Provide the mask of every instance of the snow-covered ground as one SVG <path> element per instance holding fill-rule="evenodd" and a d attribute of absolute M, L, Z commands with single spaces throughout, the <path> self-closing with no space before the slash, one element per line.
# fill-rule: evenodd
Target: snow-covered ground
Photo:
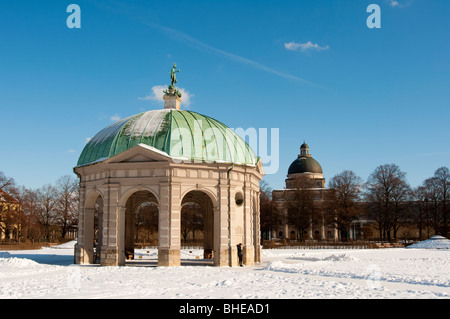
<path fill-rule="evenodd" d="M 73 242 L 62 246 L 25 251 L 0 251 L 0 298 L 174 298 L 195 299 L 218 298 L 237 299 L 270 298 L 274 299 L 317 298 L 450 298 L 450 249 L 406 249 L 402 248 L 353 250 L 293 250 L 289 249 L 263 250 L 261 263 L 253 266 L 239 267 L 216 267 L 195 265 L 201 260 L 202 250 L 182 250 L 183 267 L 155 267 L 157 256 L 156 250 L 137 250 L 136 260 L 124 267 L 103 267 L 96 265 L 73 265 Z"/>

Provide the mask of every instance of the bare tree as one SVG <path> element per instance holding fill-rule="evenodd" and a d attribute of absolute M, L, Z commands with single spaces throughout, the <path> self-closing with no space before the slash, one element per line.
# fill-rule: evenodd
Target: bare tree
<path fill-rule="evenodd" d="M 446 237 L 448 236 L 448 221 L 449 223 L 448 216 L 449 204 L 447 203 L 450 199 L 450 170 L 446 167 L 442 167 L 437 169 L 434 175 L 435 183 L 438 192 L 441 205 L 441 209 L 442 223 L 439 233 Z"/>
<path fill-rule="evenodd" d="M 9 192 L 10 188 L 15 186 L 15 182 L 13 178 L 7 177 L 1 170 L 0 173 L 0 190 L 5 190 L 3 191 Z"/>
<path fill-rule="evenodd" d="M 38 214 L 38 221 L 42 228 L 44 233 L 44 237 L 48 240 L 50 240 L 51 228 L 54 222 L 56 213 L 55 212 L 57 204 L 56 197 L 56 190 L 54 186 L 47 184 L 38 189 L 38 199 L 39 203 Z"/>
<path fill-rule="evenodd" d="M 314 195 L 312 189 L 314 186 L 314 182 L 310 178 L 306 177 L 300 177 L 295 180 L 294 185 L 295 189 L 292 195 L 292 198 L 289 198 L 288 215 L 288 222 L 295 227 L 300 235 L 300 239 L 303 239 L 303 235 L 310 227 L 313 222 L 314 212 L 316 207 L 314 199 Z"/>
<path fill-rule="evenodd" d="M 440 207 L 440 198 L 437 181 L 435 177 L 427 178 L 423 183 L 423 188 L 424 198 L 426 205 L 426 209 L 427 219 L 429 224 L 433 230 L 435 234 L 439 233 L 439 230 L 442 224 L 442 217 Z"/>
<path fill-rule="evenodd" d="M 355 175 L 353 171 L 346 170 L 341 173 L 336 175 L 330 180 L 329 187 L 332 191 L 326 199 L 325 202 L 325 219 L 327 224 L 337 229 L 340 237 L 350 228 L 352 222 L 358 219 L 361 212 L 360 193 L 361 195 L 362 180 L 359 176 Z"/>
<path fill-rule="evenodd" d="M 204 222 L 205 214 L 204 210 L 202 206 L 196 203 L 192 202 L 188 202 L 183 205 L 181 211 L 181 233 L 184 240 L 187 240 L 188 234 L 192 232 L 192 239 L 195 240 L 195 235 L 197 231 L 204 232 Z"/>
<path fill-rule="evenodd" d="M 423 232 L 425 228 L 429 225 L 428 221 L 427 208 L 427 203 L 426 190 L 424 186 L 420 186 L 414 189 L 413 194 L 414 201 L 410 208 L 411 212 L 411 219 L 414 224 L 417 228 L 419 232 L 419 239 L 422 240 L 423 238 Z"/>
<path fill-rule="evenodd" d="M 398 166 L 394 164 L 385 164 L 377 167 L 369 177 L 366 185 L 365 200 L 367 204 L 367 213 L 369 218 L 375 221 L 381 240 L 386 239 L 391 241 L 391 232 L 393 229 L 395 237 L 398 229 L 404 221 L 404 216 L 400 213 L 404 212 L 404 207 L 402 204 L 407 200 L 410 193 L 410 188 L 406 180 L 406 173 L 402 172 Z"/>
<path fill-rule="evenodd" d="M 391 216 L 390 221 L 392 226 L 393 236 L 394 240 L 398 238 L 398 230 L 403 226 L 407 225 L 411 219 L 411 211 L 409 208 L 411 205 L 412 194 L 412 190 L 406 180 L 406 173 L 400 173 L 392 192 L 393 209 L 391 212 Z"/>
<path fill-rule="evenodd" d="M 263 235 L 265 234 L 267 239 L 271 239 L 271 235 L 274 229 L 278 227 L 281 221 L 281 213 L 273 204 L 272 194 L 272 190 L 267 182 L 261 180 L 260 187 L 260 225 L 261 231 Z"/>
<path fill-rule="evenodd" d="M 54 220 L 57 226 L 59 226 L 61 230 L 61 237 L 65 238 L 67 232 L 71 229 L 77 225 L 78 205 L 79 200 L 78 189 L 78 181 L 73 177 L 69 175 L 65 175 L 58 179 L 56 183 L 55 193 L 56 199 L 56 212 Z"/>
<path fill-rule="evenodd" d="M 41 230 L 39 225 L 40 207 L 38 191 L 33 189 L 23 188 L 21 198 L 22 208 L 23 214 L 26 224 L 26 232 L 25 237 L 35 239 L 41 237 Z"/>
<path fill-rule="evenodd" d="M 135 219 L 136 225 L 138 229 L 142 229 L 147 238 L 147 241 L 150 242 L 151 240 L 151 235 L 158 232 L 158 208 L 156 204 L 152 203 L 146 203 L 141 206 Z"/>

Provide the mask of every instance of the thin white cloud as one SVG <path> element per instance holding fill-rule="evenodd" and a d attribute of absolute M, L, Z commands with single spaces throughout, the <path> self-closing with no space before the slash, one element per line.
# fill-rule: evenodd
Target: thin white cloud
<path fill-rule="evenodd" d="M 112 2 L 116 5 L 111 6 L 111 1 L 105 2 L 106 1 L 93 0 L 96 5 L 102 9 L 114 12 L 118 14 L 124 15 L 133 20 L 141 23 L 164 33 L 176 41 L 185 43 L 198 50 L 219 56 L 227 58 L 231 60 L 271 74 L 288 79 L 293 80 L 314 86 L 323 86 L 309 81 L 297 76 L 279 71 L 255 61 L 217 48 L 203 42 L 175 29 L 154 23 L 153 21 L 149 20 L 148 16 L 136 11 L 135 8 L 122 2 Z"/>
<path fill-rule="evenodd" d="M 70 149 L 65 152 L 69 153 L 75 153 L 76 151 L 72 149 Z"/>
<path fill-rule="evenodd" d="M 284 46 L 287 50 L 296 51 L 306 52 L 313 51 L 320 51 L 329 50 L 329 46 L 320 46 L 319 44 L 309 41 L 305 43 L 298 43 L 291 41 L 292 42 L 285 43 Z"/>
<path fill-rule="evenodd" d="M 173 38 L 178 41 L 186 43 L 191 46 L 199 50 L 207 52 L 230 59 L 232 61 L 247 65 L 260 70 L 288 79 L 294 80 L 308 84 L 317 86 L 317 84 L 311 82 L 299 77 L 286 73 L 279 71 L 269 67 L 257 62 L 237 55 L 217 48 L 211 46 L 177 30 L 173 29 L 163 26 L 151 23 L 149 25 L 165 33 L 169 36 Z"/>
<path fill-rule="evenodd" d="M 394 0 L 390 0 L 389 3 L 389 4 L 391 7 L 395 7 L 399 6 L 399 2 Z"/>
<path fill-rule="evenodd" d="M 112 122 L 115 122 L 120 120 L 122 118 L 117 114 L 115 114 L 111 116 L 110 119 Z"/>
<path fill-rule="evenodd" d="M 412 1 L 410 0 L 387 0 L 387 2 L 390 7 L 399 8 L 404 8 L 410 6 Z"/>
<path fill-rule="evenodd" d="M 156 85 L 151 88 L 151 90 L 150 94 L 144 97 L 140 97 L 137 99 L 142 100 L 149 100 L 156 101 L 162 103 L 164 102 L 163 98 L 164 92 L 162 91 L 167 90 L 167 85 Z M 194 95 L 189 92 L 185 89 L 183 88 L 177 88 L 180 92 L 183 95 L 181 96 L 182 102 L 182 106 L 183 106 L 187 108 L 191 105 L 191 99 Z"/>

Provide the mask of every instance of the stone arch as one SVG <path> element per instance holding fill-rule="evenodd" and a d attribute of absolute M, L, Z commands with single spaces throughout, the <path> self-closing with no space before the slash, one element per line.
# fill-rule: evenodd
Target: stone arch
<path fill-rule="evenodd" d="M 218 206 L 218 197 L 216 192 L 214 192 L 207 188 L 190 188 L 188 189 L 182 193 L 180 198 L 183 200 L 184 197 L 189 193 L 196 191 L 201 192 L 207 195 L 210 199 L 213 205 L 213 208 L 217 208 Z"/>
<path fill-rule="evenodd" d="M 91 190 L 90 191 L 86 196 L 85 205 L 85 207 L 90 207 L 94 205 L 97 198 L 98 198 L 99 195 L 102 199 L 105 198 L 103 192 L 100 190 L 96 188 L 95 188 Z"/>
<path fill-rule="evenodd" d="M 180 206 L 181 208 L 180 224 L 183 224 L 183 219 L 186 218 L 186 210 L 184 209 L 189 203 L 193 203 L 199 206 L 203 209 L 202 215 L 203 219 L 203 239 L 204 259 L 214 259 L 215 264 L 217 256 L 214 253 L 218 244 L 214 235 L 216 226 L 215 223 L 215 213 L 217 210 L 217 201 L 215 205 L 215 195 L 204 189 L 192 189 L 185 192 L 181 198 Z"/>
<path fill-rule="evenodd" d="M 101 191 L 97 189 L 92 189 L 85 197 L 84 205 L 81 207 L 80 214 L 81 219 L 79 222 L 79 232 L 77 245 L 79 249 L 76 258 L 78 258 L 80 263 L 89 264 L 93 264 L 99 259 L 102 242 L 102 233 L 101 235 L 103 212 L 103 205 L 104 197 Z"/>
<path fill-rule="evenodd" d="M 121 264 L 124 264 L 126 259 L 134 259 L 134 249 L 137 231 L 136 226 L 136 221 L 143 204 L 148 203 L 154 204 L 158 211 L 159 216 L 159 202 L 154 192 L 153 192 L 147 188 L 141 187 L 137 187 L 129 190 L 124 193 L 119 201 L 120 207 L 119 238 L 119 259 Z"/>
<path fill-rule="evenodd" d="M 141 191 L 146 191 L 152 194 L 156 200 L 156 203 L 159 207 L 160 201 L 159 194 L 160 193 L 151 188 L 140 185 L 138 186 L 129 188 L 122 193 L 119 199 L 118 204 L 119 207 L 125 207 L 128 200 L 134 193 Z"/>

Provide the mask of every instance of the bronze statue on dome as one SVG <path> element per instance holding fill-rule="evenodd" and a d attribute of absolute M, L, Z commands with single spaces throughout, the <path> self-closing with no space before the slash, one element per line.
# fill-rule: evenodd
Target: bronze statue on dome
<path fill-rule="evenodd" d="M 181 97 L 181 93 L 175 88 L 175 84 L 178 82 L 176 77 L 176 73 L 181 71 L 180 70 L 179 68 L 178 71 L 175 63 L 169 73 L 171 77 L 171 84 L 169 85 L 168 90 L 164 90 L 163 92 L 167 95 L 176 95 L 180 97 Z"/>
<path fill-rule="evenodd" d="M 179 70 L 181 69 L 176 70 L 176 64 L 174 64 L 170 72 L 171 78 L 171 85 L 174 86 L 177 82 L 176 73 L 181 71 Z"/>

